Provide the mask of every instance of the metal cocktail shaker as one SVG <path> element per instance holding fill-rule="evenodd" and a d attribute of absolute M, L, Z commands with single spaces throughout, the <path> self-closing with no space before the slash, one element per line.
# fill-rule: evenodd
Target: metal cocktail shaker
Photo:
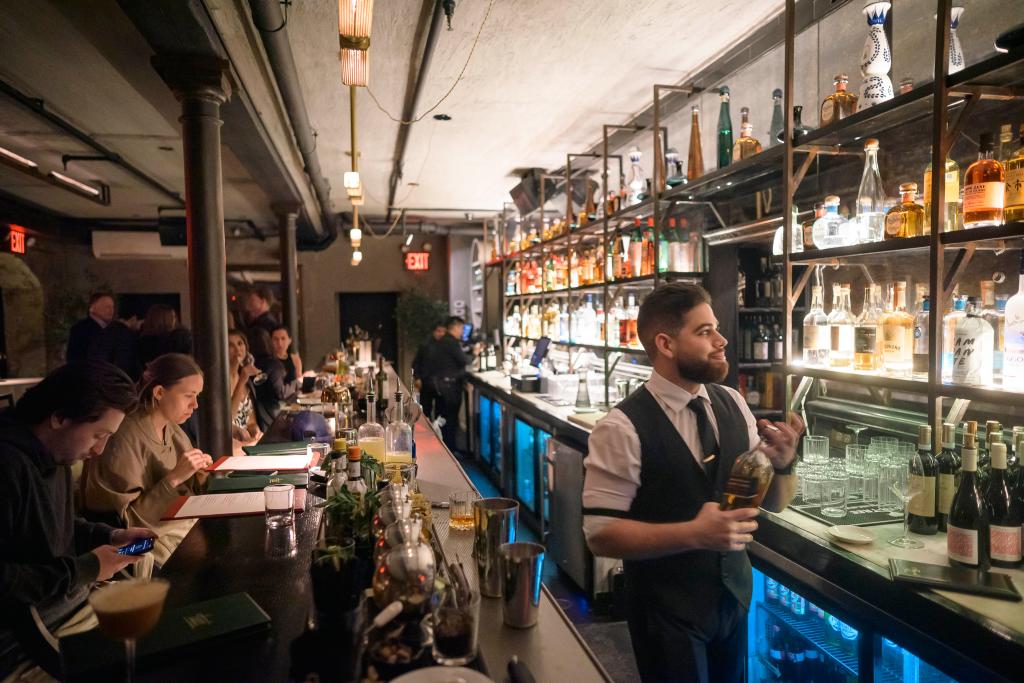
<path fill-rule="evenodd" d="M 473 505 L 474 522 L 475 526 L 473 552 L 477 567 L 481 595 L 489 597 L 502 597 L 502 584 L 499 563 L 499 549 L 502 545 L 514 542 L 517 534 L 519 503 L 514 500 L 506 498 L 486 498 L 475 501 Z"/>
<path fill-rule="evenodd" d="M 545 555 L 545 546 L 534 543 L 519 542 L 502 545 L 499 551 L 499 560 L 503 583 L 503 615 L 505 624 L 515 628 L 527 628 L 535 625 L 538 617 L 543 562 Z"/>

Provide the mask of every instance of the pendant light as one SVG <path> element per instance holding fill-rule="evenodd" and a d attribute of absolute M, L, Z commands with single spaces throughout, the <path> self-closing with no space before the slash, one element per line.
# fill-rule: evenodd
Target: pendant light
<path fill-rule="evenodd" d="M 347 85 L 364 87 L 368 85 L 369 68 L 368 53 L 372 23 L 373 0 L 339 0 L 339 35 L 342 82 Z"/>

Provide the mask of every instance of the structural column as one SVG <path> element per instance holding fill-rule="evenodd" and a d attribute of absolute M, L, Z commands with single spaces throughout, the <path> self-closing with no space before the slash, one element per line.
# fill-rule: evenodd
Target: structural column
<path fill-rule="evenodd" d="M 280 250 L 280 278 L 282 293 L 282 303 L 284 316 L 283 323 L 288 329 L 293 342 L 293 349 L 298 349 L 298 271 L 296 237 L 296 229 L 298 214 L 298 207 L 278 207 Z"/>
<path fill-rule="evenodd" d="M 168 55 L 157 55 L 152 61 L 154 67 L 172 90 L 182 106 L 181 116 L 186 198 L 189 282 L 195 357 L 204 372 L 204 387 L 199 406 L 199 446 L 215 458 L 232 453 L 227 335 L 226 253 L 223 208 L 220 120 L 220 107 L 231 95 L 227 61 L 216 58 Z"/>

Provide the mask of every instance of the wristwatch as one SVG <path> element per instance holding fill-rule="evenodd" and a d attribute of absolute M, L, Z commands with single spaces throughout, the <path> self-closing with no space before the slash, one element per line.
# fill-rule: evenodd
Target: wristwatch
<path fill-rule="evenodd" d="M 782 468 L 773 467 L 775 474 L 780 475 L 788 475 L 792 474 L 796 463 L 796 458 L 794 457 L 789 464 Z"/>

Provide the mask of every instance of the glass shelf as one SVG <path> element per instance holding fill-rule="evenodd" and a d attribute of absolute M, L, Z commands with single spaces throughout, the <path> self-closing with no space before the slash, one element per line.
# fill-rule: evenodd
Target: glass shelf
<path fill-rule="evenodd" d="M 919 393 L 927 392 L 928 381 L 909 378 L 893 377 L 881 374 L 848 370 L 839 370 L 791 364 L 783 368 L 787 374 L 843 382 L 881 388 Z"/>

